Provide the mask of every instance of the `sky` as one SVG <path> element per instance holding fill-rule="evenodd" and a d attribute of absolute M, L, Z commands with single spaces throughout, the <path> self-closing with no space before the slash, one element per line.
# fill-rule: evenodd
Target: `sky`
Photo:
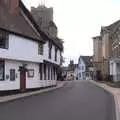
<path fill-rule="evenodd" d="M 92 37 L 98 36 L 100 33 L 101 26 L 106 26 L 111 24 L 116 21 L 120 19 L 120 0 L 22 0 L 28 8 L 29 10 L 31 6 L 35 6 L 36 8 L 40 3 L 41 5 L 41 1 L 48 7 L 53 7 L 54 9 L 54 20 L 56 24 L 58 27 L 58 36 L 64 40 L 64 51 L 63 55 L 65 59 L 66 63 L 64 64 L 67 64 L 72 58 L 76 64 L 80 55 L 93 55 L 93 42 Z"/>

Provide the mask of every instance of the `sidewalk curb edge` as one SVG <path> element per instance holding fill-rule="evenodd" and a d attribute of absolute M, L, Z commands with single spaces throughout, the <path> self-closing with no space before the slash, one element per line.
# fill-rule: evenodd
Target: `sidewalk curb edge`
<path fill-rule="evenodd" d="M 12 98 L 5 100 L 0 100 L 0 104 L 3 103 L 9 102 L 17 100 L 24 98 L 25 98 L 36 95 L 43 93 L 49 92 L 60 88 L 64 87 L 64 83 L 63 85 L 58 86 L 54 88 L 46 89 L 42 91 L 36 91 L 36 93 L 32 93 L 32 92 L 27 95 L 23 96 L 25 95 L 21 96 L 19 96 L 15 98 L 16 97 Z"/>
<path fill-rule="evenodd" d="M 116 118 L 116 120 L 120 120 L 120 108 L 118 107 L 119 105 L 118 101 L 117 96 L 108 90 L 103 87 L 99 85 L 98 84 L 96 81 L 92 81 L 90 82 L 98 86 L 99 87 L 103 88 L 104 90 L 108 92 L 114 96 L 115 108 L 115 110 L 116 114 L 115 112 Z"/>

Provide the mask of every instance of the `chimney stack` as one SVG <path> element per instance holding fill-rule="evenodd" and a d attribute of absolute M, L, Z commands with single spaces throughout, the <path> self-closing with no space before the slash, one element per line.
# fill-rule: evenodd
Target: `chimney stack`
<path fill-rule="evenodd" d="M 18 14 L 19 10 L 19 4 L 20 0 L 4 0 L 5 4 L 7 5 L 10 10 L 10 12 L 14 14 L 14 13 L 17 14 Z"/>

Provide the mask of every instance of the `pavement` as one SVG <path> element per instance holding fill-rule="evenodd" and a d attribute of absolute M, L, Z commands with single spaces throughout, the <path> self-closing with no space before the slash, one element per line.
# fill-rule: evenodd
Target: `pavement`
<path fill-rule="evenodd" d="M 43 93 L 44 94 L 39 94 L 28 97 L 23 98 L 13 101 L 0 104 L 0 119 L 3 120 L 115 120 L 114 98 L 109 92 L 107 92 L 103 89 L 88 81 L 82 82 L 84 81 L 80 82 L 72 82 L 67 84 L 63 87 L 52 91 Z"/>
<path fill-rule="evenodd" d="M 57 86 L 51 88 L 47 88 L 42 90 L 32 91 L 34 92 L 21 93 L 14 95 L 12 95 L 0 97 L 0 103 L 8 102 L 11 101 L 19 99 L 26 97 L 28 97 L 39 94 L 47 92 L 58 89 L 62 87 L 68 83 L 68 81 L 58 81 L 57 84 Z"/>
<path fill-rule="evenodd" d="M 104 83 L 101 83 L 94 81 L 91 80 L 92 83 L 104 89 L 113 95 L 114 96 L 116 111 L 116 120 L 120 120 L 120 88 L 114 88 L 109 86 Z"/>

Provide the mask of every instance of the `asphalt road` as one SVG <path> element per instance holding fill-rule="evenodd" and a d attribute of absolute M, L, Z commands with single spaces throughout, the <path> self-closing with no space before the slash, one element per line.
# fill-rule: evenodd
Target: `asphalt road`
<path fill-rule="evenodd" d="M 114 117 L 115 116 L 114 103 L 113 96 L 102 89 L 88 82 L 79 82 L 75 83 L 71 83 L 65 86 L 65 87 L 51 92 L 45 93 L 38 95 L 15 101 L 2 104 L 0 104 L 0 120 L 115 120 Z"/>

